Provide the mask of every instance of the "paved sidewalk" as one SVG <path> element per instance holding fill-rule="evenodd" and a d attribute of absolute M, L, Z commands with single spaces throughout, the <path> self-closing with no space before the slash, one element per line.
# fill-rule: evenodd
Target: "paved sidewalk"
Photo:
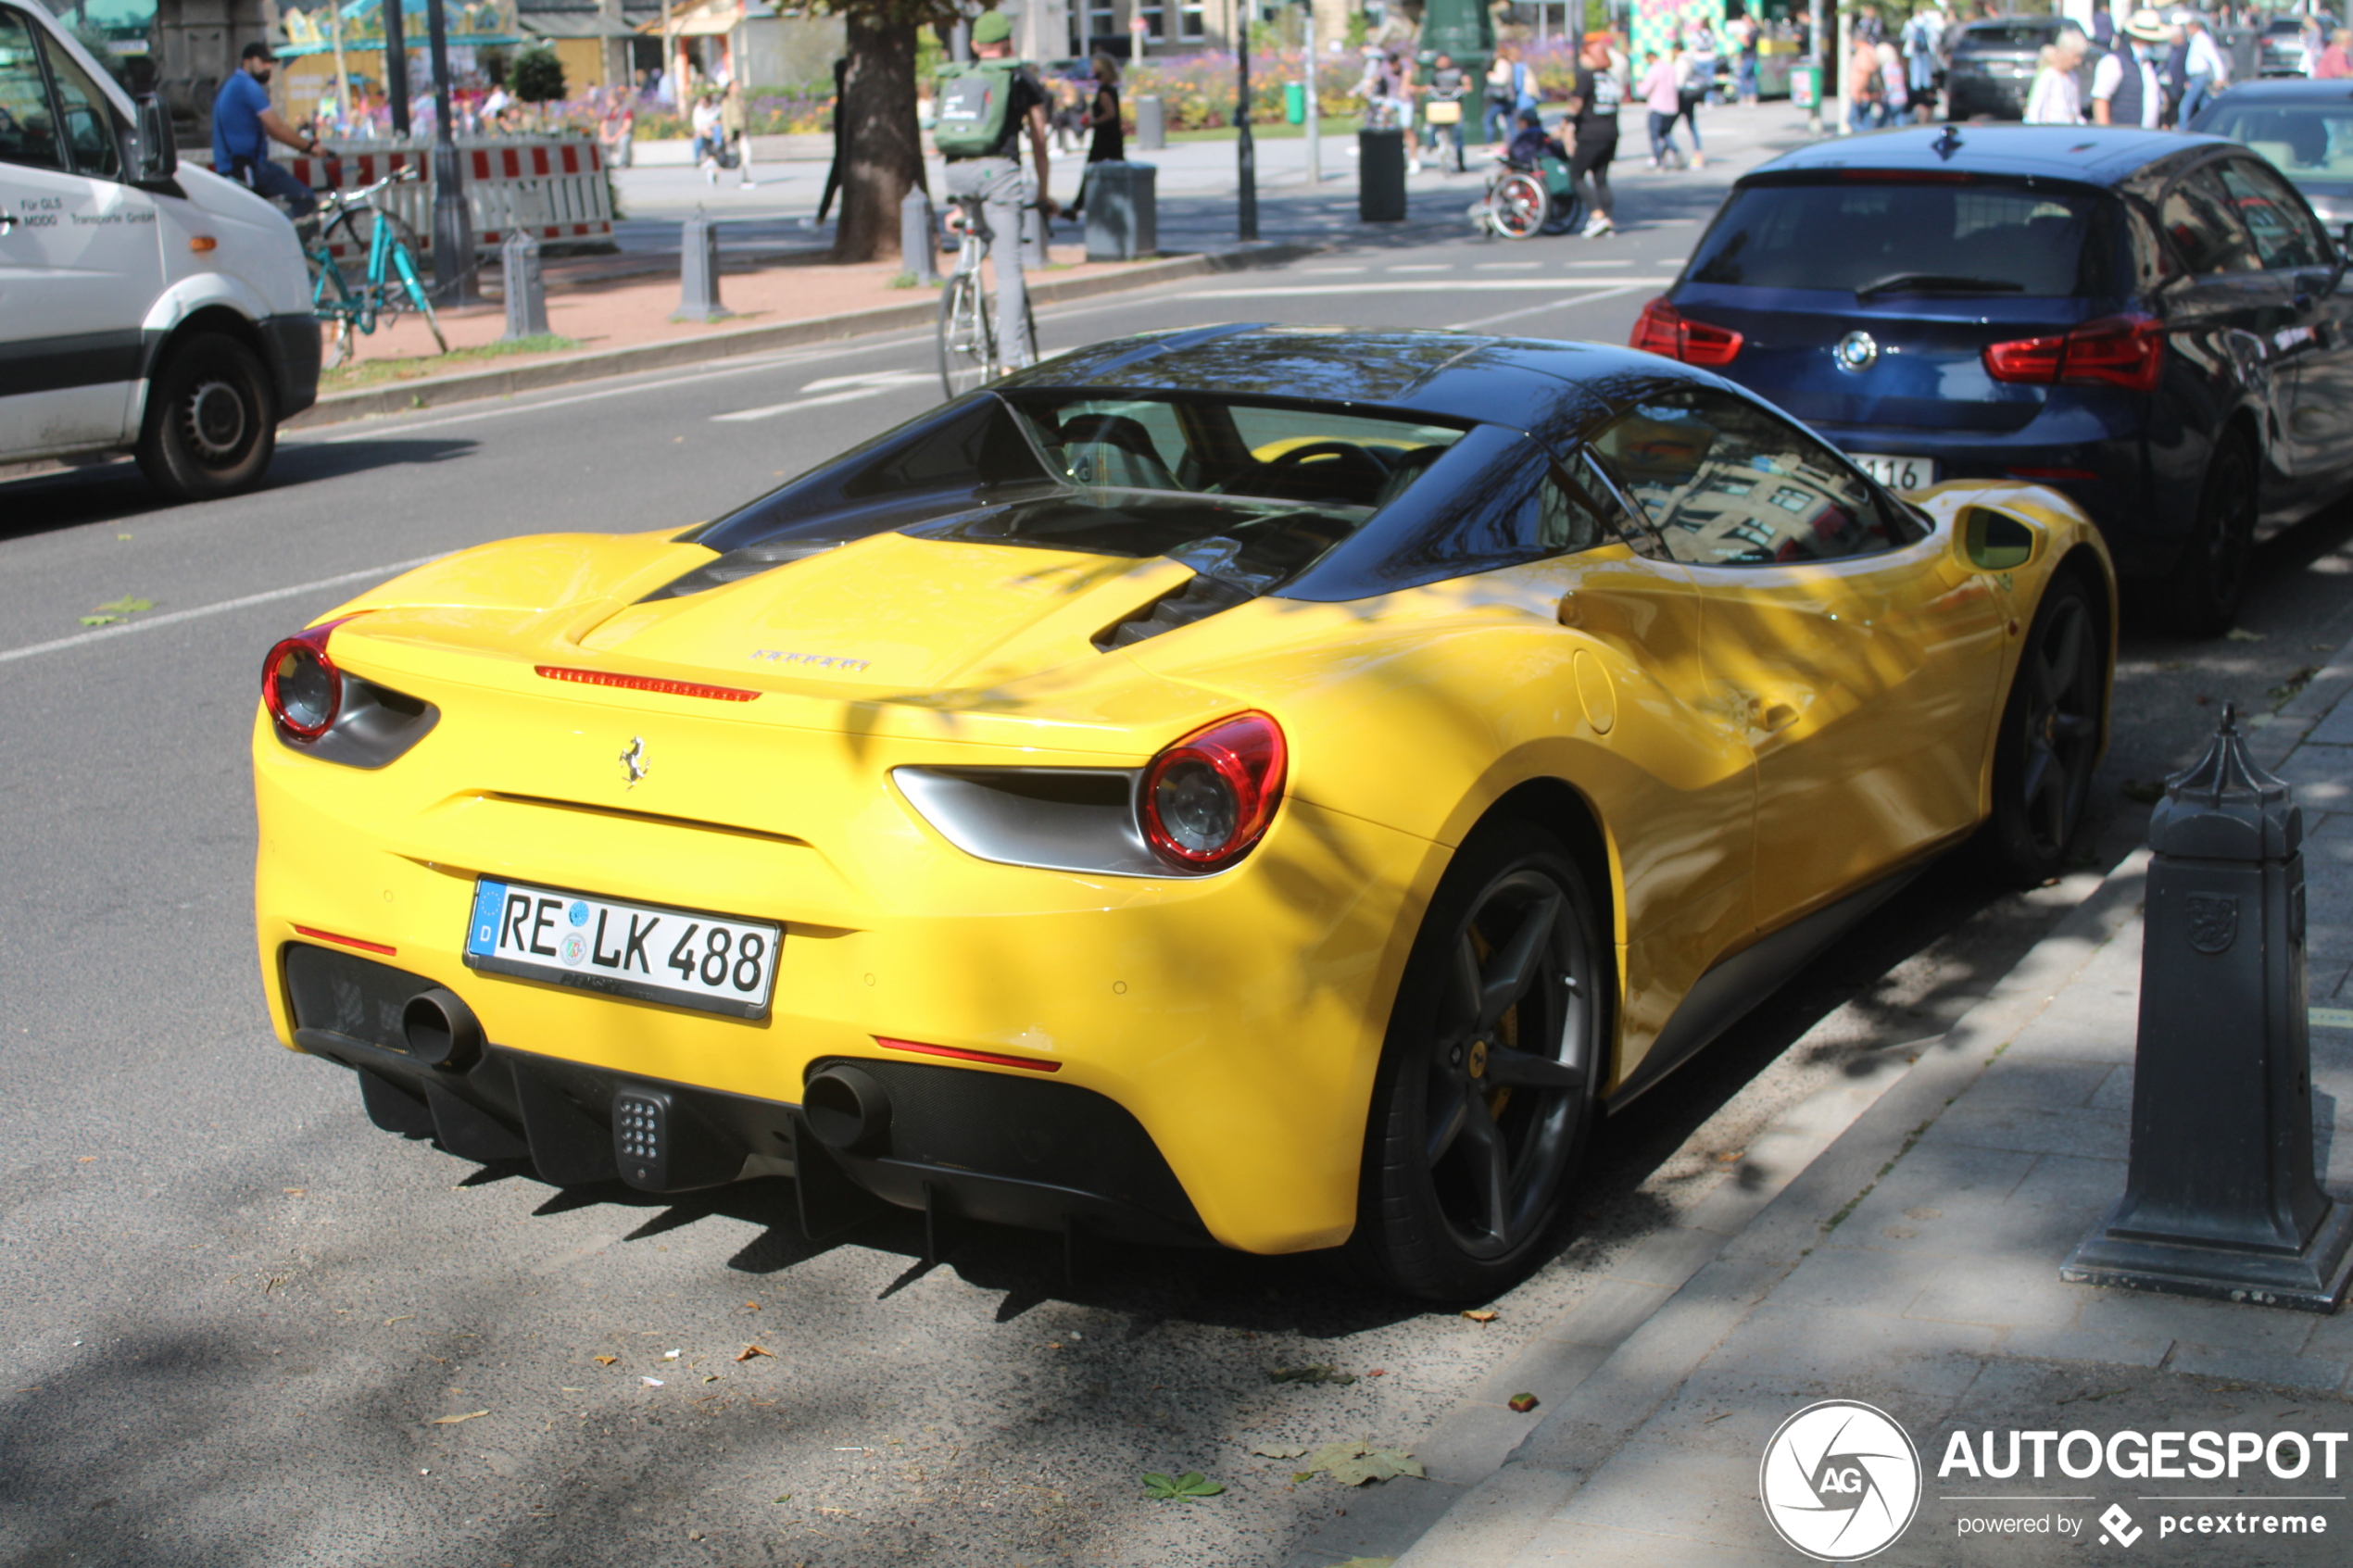
<path fill-rule="evenodd" d="M 1955 1432 L 2287 1431 L 2353 1431 L 2353 1312 L 2334 1317 L 2060 1284 L 2057 1265 L 2123 1189 L 2128 1146 L 2145 853 L 2129 858 L 1979 1006 L 1893 1083 L 1857 1087 L 1861 1114 L 1823 1097 L 1749 1150 L 1741 1173 L 1502 1370 L 1419 1450 L 1460 1496 L 1396 1568 L 1494 1568 L 1782 1564 L 1803 1561 L 1772 1532 L 1757 1499 L 1760 1458 L 1781 1422 L 1821 1399 L 1862 1399 L 1894 1415 L 1917 1442 L 1926 1472 L 1919 1516 L 1878 1562 L 2039 1564 L 2097 1547 L 2111 1503 L 2134 1515 L 2135 1541 L 2186 1562 L 2343 1562 L 2353 1450 L 2289 1482 L 2256 1465 L 2236 1479 L 2161 1482 L 1937 1474 Z M 2316 1164 L 2339 1196 L 2353 1183 L 2353 645 L 2277 714 L 2257 719 L 2250 749 L 2295 786 L 2306 822 Z M 2195 1528 L 2197 1515 L 2255 1517 L 2291 1512 L 2324 1521 L 2324 1532 L 2236 1546 L 2158 1535 Z M 1539 1394 L 1542 1421 L 1513 1429 L 1502 1401 L 1519 1389 Z M 1464 1464 L 1510 1439 L 1507 1456 L 1477 1477 Z M 1792 1177 L 1789 1155 L 1812 1142 L 1820 1149 Z M 2024 1534 L 1980 1533 L 2004 1518 Z"/>

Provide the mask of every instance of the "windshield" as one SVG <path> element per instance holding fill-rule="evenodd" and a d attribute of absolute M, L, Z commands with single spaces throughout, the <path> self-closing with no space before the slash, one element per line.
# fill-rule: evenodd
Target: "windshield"
<path fill-rule="evenodd" d="M 2353 103 L 2271 106 L 2250 104 L 2233 107 L 2225 103 L 2201 129 L 2210 133 L 2238 140 L 2292 179 L 2353 180 Z"/>
<path fill-rule="evenodd" d="M 2108 245 L 2085 245 L 2103 208 L 2098 195 L 1975 181 L 1921 180 L 1860 171 L 1860 177 L 1811 184 L 1761 183 L 1738 190 L 1702 241 L 1685 275 L 1688 282 L 1783 289 L 1833 290 L 1891 297 L 1909 293 L 1999 294 L 2045 297 L 2104 293 Z"/>

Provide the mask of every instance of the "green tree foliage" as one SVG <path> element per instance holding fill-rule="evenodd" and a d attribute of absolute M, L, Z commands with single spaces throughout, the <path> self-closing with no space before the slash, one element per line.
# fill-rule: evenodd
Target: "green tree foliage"
<path fill-rule="evenodd" d="M 541 46 L 524 50 L 514 58 L 510 70 L 510 86 L 514 96 L 526 103 L 540 104 L 561 101 L 567 96 L 567 87 L 561 65 L 551 48 Z"/>

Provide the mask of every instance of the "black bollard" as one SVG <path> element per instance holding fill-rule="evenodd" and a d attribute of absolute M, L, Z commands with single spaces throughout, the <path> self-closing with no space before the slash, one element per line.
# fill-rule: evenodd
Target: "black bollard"
<path fill-rule="evenodd" d="M 901 200 L 900 238 L 904 269 L 920 284 L 930 284 L 939 280 L 937 259 L 937 226 L 928 194 L 920 186 L 912 186 Z"/>
<path fill-rule="evenodd" d="M 2353 1277 L 2353 1207 L 2332 1199 L 2314 1178 L 2300 812 L 2284 783 L 2260 771 L 2247 754 L 2231 707 L 2200 761 L 2171 780 L 2152 819 L 2127 1192 L 2060 1268 L 2069 1282 L 2214 1298 L 2321 1312 L 2334 1311 Z"/>
<path fill-rule="evenodd" d="M 698 207 L 695 215 L 683 223 L 681 265 L 682 298 L 680 307 L 669 319 L 674 321 L 714 321 L 733 315 L 720 303 L 717 225 Z"/>
<path fill-rule="evenodd" d="M 510 232 L 501 247 L 505 319 L 504 342 L 547 334 L 548 329 L 539 243 L 520 225 Z"/>

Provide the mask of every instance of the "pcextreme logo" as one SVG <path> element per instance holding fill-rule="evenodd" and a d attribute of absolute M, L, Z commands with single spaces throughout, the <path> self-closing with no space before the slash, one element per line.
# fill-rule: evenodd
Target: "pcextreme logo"
<path fill-rule="evenodd" d="M 1805 1408 L 1783 1423 L 1767 1444 L 1759 1472 L 1759 1496 L 1769 1523 L 1791 1548 L 1819 1562 L 1846 1562 L 1869 1558 L 1900 1538 L 1916 1513 L 1922 1491 L 1922 1467 L 1916 1447 L 1902 1427 L 1881 1410 L 1856 1401 L 1828 1400 Z"/>

